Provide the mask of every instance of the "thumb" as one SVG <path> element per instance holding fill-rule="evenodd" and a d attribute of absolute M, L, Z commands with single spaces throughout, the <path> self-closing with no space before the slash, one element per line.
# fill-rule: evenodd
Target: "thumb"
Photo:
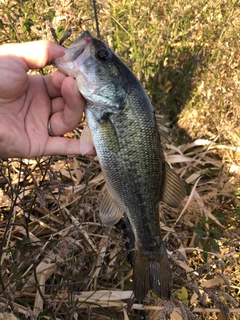
<path fill-rule="evenodd" d="M 44 68 L 43 67 L 50 63 L 50 61 L 57 57 L 64 56 L 64 48 L 47 40 L 41 40 L 39 41 L 35 41 L 23 43 L 9 44 L 5 44 L 0 47 L 0 54 L 8 54 L 16 56 L 22 59 L 26 63 L 26 67 L 27 71 L 30 69 Z"/>

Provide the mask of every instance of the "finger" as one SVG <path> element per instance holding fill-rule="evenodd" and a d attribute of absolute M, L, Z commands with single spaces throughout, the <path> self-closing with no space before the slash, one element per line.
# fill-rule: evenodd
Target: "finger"
<path fill-rule="evenodd" d="M 54 58 L 59 57 L 64 55 L 64 48 L 47 40 L 42 40 L 38 41 L 35 41 L 23 43 L 11 44 L 6 44 L 1 47 L 1 52 L 14 55 L 21 58 L 26 64 L 26 70 L 33 69 L 41 68 L 45 66 L 51 62 Z"/>
<path fill-rule="evenodd" d="M 62 111 L 63 111 L 65 106 L 65 102 L 63 98 L 62 97 L 58 97 L 52 100 L 52 108 L 51 113 L 52 115 L 57 112 Z"/>
<path fill-rule="evenodd" d="M 49 139 L 44 152 L 43 156 L 56 155 L 74 155 L 81 154 L 80 145 L 80 140 L 64 138 L 62 137 L 49 137 Z M 97 154 L 93 146 L 93 149 L 89 150 L 87 154 L 89 155 L 93 155 Z"/>
<path fill-rule="evenodd" d="M 62 95 L 66 103 L 70 110 L 74 112 L 78 112 L 78 114 L 82 114 L 85 105 L 85 101 L 78 89 L 77 82 L 71 77 L 66 77 L 63 82 L 62 85 Z"/>
<path fill-rule="evenodd" d="M 62 96 L 61 88 L 64 81 L 67 77 L 67 76 L 58 71 L 57 71 L 51 76 L 44 76 L 43 79 L 47 90 L 50 98 L 52 98 L 52 99 L 57 97 Z"/>
<path fill-rule="evenodd" d="M 62 111 L 62 105 L 56 105 L 57 99 L 53 104 L 53 110 L 61 110 L 56 112 L 51 116 L 50 121 L 52 131 L 54 135 L 61 135 L 74 129 L 79 123 L 81 119 L 85 104 L 85 101 L 79 92 L 77 85 L 74 79 L 68 76 L 62 83 L 62 93 L 65 104 Z M 60 100 L 59 103 L 63 103 Z"/>
<path fill-rule="evenodd" d="M 52 75 L 51 82 L 52 80 L 52 84 L 56 90 L 61 90 L 62 85 L 63 81 L 68 77 L 62 73 L 58 71 L 57 71 Z"/>
<path fill-rule="evenodd" d="M 52 103 L 53 103 L 52 108 L 52 113 L 59 111 L 64 109 L 64 101 L 62 98 L 62 94 L 65 94 L 64 95 L 66 103 L 68 104 L 70 109 L 72 105 L 73 107 L 79 103 L 79 91 L 76 83 L 72 78 L 68 79 L 67 80 L 68 77 L 60 72 L 56 71 L 51 77 L 46 77 L 44 78 L 46 87 L 51 98 L 59 97 L 58 99 L 54 99 Z M 74 99 L 78 99 L 75 103 L 71 100 Z M 73 87 L 73 91 L 72 89 L 71 87 Z M 62 92 L 63 89 L 63 93 Z"/>
<path fill-rule="evenodd" d="M 62 96 L 61 91 L 61 86 L 53 81 L 53 76 L 44 76 L 42 78 L 44 82 L 46 90 L 47 90 L 48 94 L 51 99 Z M 67 76 L 61 75 L 65 78 Z M 31 77 L 33 77 L 33 75 L 28 76 Z M 63 79 L 62 80 L 63 82 Z"/>

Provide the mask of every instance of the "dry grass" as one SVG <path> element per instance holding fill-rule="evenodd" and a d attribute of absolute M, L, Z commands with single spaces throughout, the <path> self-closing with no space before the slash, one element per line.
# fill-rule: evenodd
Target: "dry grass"
<path fill-rule="evenodd" d="M 98 217 L 98 210 L 101 190 L 104 181 L 97 160 L 73 157 L 68 159 L 58 158 L 31 160 L 10 160 L 2 166 L 5 170 L 2 174 L 2 187 L 5 191 L 1 198 L 3 219 L 0 237 L 4 239 L 1 258 L 1 283 L 3 290 L 0 302 L 3 310 L 11 309 L 34 320 L 34 316 L 61 319 L 69 319 L 77 315 L 80 319 L 100 317 L 118 319 L 126 317 L 127 303 L 132 299 L 131 284 L 132 270 L 126 259 L 126 251 L 120 225 L 111 228 L 102 226 Z M 179 210 L 170 210 L 166 206 L 161 206 L 162 221 L 161 225 L 170 257 L 174 279 L 173 299 L 171 307 L 175 313 L 184 312 L 186 305 L 193 307 L 196 314 L 211 314 L 220 309 L 225 315 L 229 312 L 238 313 L 239 295 L 239 254 L 237 250 L 239 245 L 238 222 L 234 220 L 237 214 L 234 201 L 239 201 L 234 195 L 236 188 L 239 188 L 239 178 L 234 176 L 230 177 L 227 164 L 223 164 L 216 156 L 215 152 L 220 146 L 209 145 L 206 140 L 175 148 L 170 146 L 166 158 L 193 189 Z M 145 306 L 134 304 L 131 310 L 148 309 L 150 319 L 156 319 L 170 306 L 158 305 L 158 301 L 149 296 Z M 129 316 L 135 318 L 132 310 Z"/>
<path fill-rule="evenodd" d="M 217 1 L 163 1 L 160 6 L 158 1 L 129 1 L 98 1 L 98 16 L 103 37 L 140 78 L 156 107 L 173 119 L 172 133 L 175 143 L 168 145 L 166 156 L 168 161 L 186 182 L 189 193 L 179 209 L 171 210 L 162 204 L 160 210 L 162 231 L 170 258 L 174 281 L 172 301 L 165 303 L 149 295 L 143 305 L 133 303 L 131 290 L 132 272 L 127 256 L 121 223 L 111 228 L 102 226 L 98 216 L 98 211 L 104 180 L 97 159 L 82 157 L 57 157 L 33 159 L 12 159 L 1 161 L 0 172 L 0 270 L 0 305 L 2 312 L 10 311 L 22 319 L 137 319 L 141 317 L 137 312 L 144 309 L 149 319 L 231 319 L 239 319 L 240 291 L 239 247 L 240 189 L 240 154 L 239 107 L 239 51 L 238 44 L 240 4 L 231 0 Z M 0 43 L 11 41 L 17 42 L 51 37 L 50 28 L 54 24 L 59 37 L 71 26 L 77 35 L 84 29 L 95 30 L 93 9 L 86 0 L 79 4 L 74 1 L 6 1 L 0 3 Z M 71 136 L 76 139 L 82 131 L 83 123 Z M 40 71 L 45 74 L 51 72 L 51 67 Z"/>

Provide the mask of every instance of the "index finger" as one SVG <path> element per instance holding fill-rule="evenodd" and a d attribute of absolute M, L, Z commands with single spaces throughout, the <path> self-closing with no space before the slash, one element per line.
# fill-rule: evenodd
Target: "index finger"
<path fill-rule="evenodd" d="M 26 71 L 33 69 L 42 68 L 51 62 L 54 58 L 59 57 L 64 55 L 64 48 L 47 40 L 38 40 L 40 41 L 35 41 L 23 43 L 9 44 L 5 44 L 0 47 L 0 53 L 6 54 L 10 54 L 18 57 L 22 59 L 26 64 Z"/>

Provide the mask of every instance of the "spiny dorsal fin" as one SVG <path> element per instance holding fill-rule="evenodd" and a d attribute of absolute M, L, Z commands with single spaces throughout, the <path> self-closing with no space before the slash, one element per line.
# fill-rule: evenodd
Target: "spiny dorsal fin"
<path fill-rule="evenodd" d="M 100 217 L 103 224 L 108 225 L 114 225 L 119 221 L 122 216 L 124 212 L 122 209 L 114 199 L 111 194 L 107 186 L 105 184 L 104 190 L 103 188 L 104 195 L 100 205 Z"/>
<path fill-rule="evenodd" d="M 166 162 L 165 163 L 165 175 L 164 184 L 162 188 L 163 191 L 161 201 L 172 207 L 178 207 L 179 205 L 186 195 L 186 189 L 183 182 L 180 179 L 176 172 L 172 170 Z"/>

